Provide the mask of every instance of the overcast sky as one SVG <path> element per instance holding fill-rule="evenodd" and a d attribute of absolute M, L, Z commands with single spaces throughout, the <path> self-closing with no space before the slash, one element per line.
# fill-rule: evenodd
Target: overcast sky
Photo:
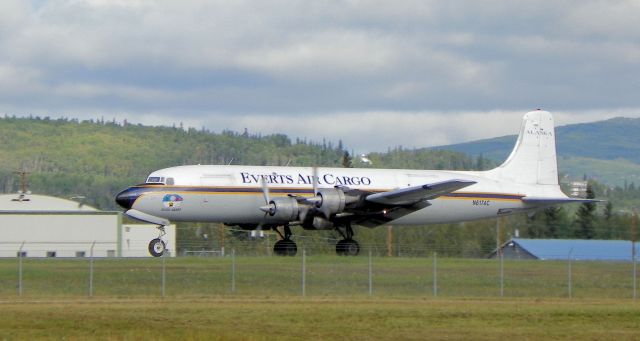
<path fill-rule="evenodd" d="M 522 114 L 539 107 L 555 113 L 557 124 L 592 121 L 615 116 L 640 117 L 640 2 L 636 1 L 292 1 L 184 1 L 91 0 L 57 1 L 1 0 L 0 5 L 0 113 L 20 115 L 113 119 L 153 125 L 180 123 L 217 132 L 225 129 L 284 134 L 316 140 L 341 140 L 355 152 L 384 151 L 389 146 L 424 147 L 517 133 Z"/>

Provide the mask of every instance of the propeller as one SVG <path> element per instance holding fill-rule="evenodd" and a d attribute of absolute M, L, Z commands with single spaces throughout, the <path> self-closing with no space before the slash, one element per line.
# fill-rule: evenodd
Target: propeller
<path fill-rule="evenodd" d="M 263 197 L 265 201 L 266 205 L 260 207 L 259 209 L 264 212 L 265 212 L 265 219 L 267 214 L 273 215 L 274 214 L 276 209 L 275 204 L 271 202 L 270 197 L 269 188 L 263 176 L 261 179 L 261 185 L 262 189 Z"/>
<path fill-rule="evenodd" d="M 314 166 L 312 168 L 312 183 L 314 195 L 317 195 L 318 191 L 318 167 Z"/>
<path fill-rule="evenodd" d="M 314 166 L 312 168 L 312 180 L 313 192 L 313 196 L 305 199 L 305 203 L 311 204 L 315 205 L 321 202 L 321 198 L 318 194 L 318 167 Z"/>

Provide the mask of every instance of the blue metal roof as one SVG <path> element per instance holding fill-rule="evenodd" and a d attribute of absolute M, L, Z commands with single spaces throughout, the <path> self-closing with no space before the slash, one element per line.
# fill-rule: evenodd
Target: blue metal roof
<path fill-rule="evenodd" d="M 569 258 L 576 260 L 605 260 L 628 261 L 632 261 L 632 244 L 630 241 L 618 240 L 590 240 L 568 239 L 535 239 L 513 238 L 512 241 L 525 250 L 541 260 L 565 260 Z M 640 243 L 636 243 L 636 258 L 640 247 Z"/>

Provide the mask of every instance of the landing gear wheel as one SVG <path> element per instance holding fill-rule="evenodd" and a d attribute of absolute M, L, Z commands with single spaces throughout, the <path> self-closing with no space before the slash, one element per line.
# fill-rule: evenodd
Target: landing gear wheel
<path fill-rule="evenodd" d="M 159 257 L 163 255 L 166 249 L 166 247 L 165 242 L 158 238 L 155 239 L 151 240 L 148 246 L 148 250 L 150 254 L 154 257 Z"/>
<path fill-rule="evenodd" d="M 360 247 L 356 240 L 350 239 L 343 239 L 345 240 L 340 240 L 336 245 L 336 252 L 338 255 L 349 256 L 357 256 L 360 251 Z"/>
<path fill-rule="evenodd" d="M 292 240 L 288 239 L 278 240 L 274 245 L 274 253 L 279 256 L 295 256 L 297 252 L 297 245 Z"/>

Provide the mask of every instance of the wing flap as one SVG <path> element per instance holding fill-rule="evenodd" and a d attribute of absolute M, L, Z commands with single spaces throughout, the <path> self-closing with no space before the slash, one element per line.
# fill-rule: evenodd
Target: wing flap
<path fill-rule="evenodd" d="M 570 203 L 594 203 L 603 202 L 603 200 L 591 199 L 576 198 L 566 197 L 555 197 L 557 198 L 549 197 L 524 197 L 521 199 L 524 203 L 528 203 L 540 205 L 552 205 Z"/>
<path fill-rule="evenodd" d="M 366 201 L 378 204 L 399 206 L 404 205 L 411 205 L 421 201 L 434 199 L 442 195 L 450 193 L 462 188 L 470 186 L 476 183 L 475 181 L 457 179 L 453 179 L 440 182 L 411 187 L 385 192 L 373 194 L 366 197 Z"/>

